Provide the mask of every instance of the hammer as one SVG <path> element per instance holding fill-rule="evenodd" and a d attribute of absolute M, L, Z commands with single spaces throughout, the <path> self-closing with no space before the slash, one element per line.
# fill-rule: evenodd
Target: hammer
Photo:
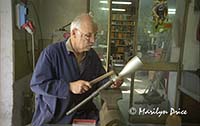
<path fill-rule="evenodd" d="M 103 75 L 102 75 L 99 77 L 89 82 L 91 86 L 92 86 L 98 82 L 106 78 L 107 77 L 112 75 L 116 73 L 112 70 L 112 71 L 109 72 Z"/>
<path fill-rule="evenodd" d="M 143 64 L 140 59 L 136 56 L 132 58 L 125 66 L 118 75 L 115 79 L 116 80 L 124 77 L 134 72 L 142 66 Z M 108 87 L 113 84 L 114 80 L 111 80 L 109 81 L 100 87 L 88 97 L 82 101 L 74 107 L 67 112 L 66 115 L 69 115 L 76 110 L 81 106 L 97 95 L 100 91 Z M 102 77 L 100 76 L 101 79 L 93 80 L 89 83 L 91 83 L 92 81 L 93 85 L 95 81 L 95 83 L 98 81 L 102 80 Z M 108 74 L 108 76 L 114 74 L 114 72 L 109 72 L 109 75 L 108 73 L 105 75 L 101 75 L 105 77 L 106 75 L 106 78 Z"/>

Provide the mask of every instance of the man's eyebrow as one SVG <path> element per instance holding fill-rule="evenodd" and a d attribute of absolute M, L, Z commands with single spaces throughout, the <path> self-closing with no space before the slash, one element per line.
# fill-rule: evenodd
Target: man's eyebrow
<path fill-rule="evenodd" d="M 90 35 L 93 34 L 97 34 L 97 32 L 87 32 L 89 33 L 85 33 L 89 35 L 90 33 Z"/>

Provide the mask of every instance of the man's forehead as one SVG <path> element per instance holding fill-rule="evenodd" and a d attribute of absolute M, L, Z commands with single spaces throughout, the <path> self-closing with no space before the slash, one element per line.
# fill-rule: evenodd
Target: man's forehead
<path fill-rule="evenodd" d="M 80 28 L 81 28 L 82 31 L 89 33 L 93 33 L 97 32 L 98 28 L 97 25 L 91 22 L 89 23 L 90 22 L 82 24 Z"/>

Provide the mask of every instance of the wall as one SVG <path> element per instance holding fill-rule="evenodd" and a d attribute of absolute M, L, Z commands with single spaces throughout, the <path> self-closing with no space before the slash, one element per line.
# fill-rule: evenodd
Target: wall
<path fill-rule="evenodd" d="M 196 71 L 199 67 L 200 69 L 200 42 L 196 40 L 196 33 L 198 24 L 200 20 L 200 11 L 198 11 L 194 12 L 194 0 L 191 0 L 191 2 L 189 6 L 188 15 L 187 26 L 186 30 L 185 43 L 183 59 L 184 70 L 191 70 Z"/>
<path fill-rule="evenodd" d="M 16 24 L 16 10 L 15 8 L 18 3 L 20 3 L 20 0 L 12 0 L 12 5 L 13 11 L 12 9 L 13 15 L 13 39 L 15 47 L 14 53 L 15 57 L 15 80 L 22 78 L 28 74 L 32 72 L 32 62 L 31 45 L 31 38 L 30 34 L 29 34 L 22 29 L 18 29 L 17 25 Z"/>
<path fill-rule="evenodd" d="M 31 77 L 32 74 L 30 74 L 16 81 L 15 82 L 13 87 L 14 93 L 14 101 L 13 118 L 12 125 L 15 126 L 24 126 L 25 124 L 30 123 L 32 116 L 33 112 L 34 104 L 33 94 L 29 92 L 31 92 L 29 88 L 29 84 Z"/>
<path fill-rule="evenodd" d="M 76 16 L 81 13 L 86 12 L 87 12 L 87 0 L 75 0 L 77 1 L 71 0 L 39 0 L 38 2 L 39 10 L 37 10 L 41 13 L 39 13 L 41 21 L 41 26 L 43 33 L 43 39 L 51 39 L 53 34 L 54 35 L 55 35 L 59 28 L 71 22 L 75 16 Z"/>
<path fill-rule="evenodd" d="M 11 13 L 12 8 L 11 4 L 11 0 L 0 0 L 0 45 L 0 118 L 1 126 L 11 126 L 12 119 L 13 101 L 13 92 L 12 88 L 13 84 L 14 76 L 13 61 L 14 63 L 13 52 L 13 38 L 12 33 L 13 35 L 12 28 L 12 11 Z"/>
<path fill-rule="evenodd" d="M 172 50 L 170 58 L 170 62 L 173 62 L 178 63 L 180 56 L 180 43 L 182 43 L 184 42 L 181 35 L 184 32 L 180 32 L 183 31 L 184 21 L 185 4 L 185 0 L 184 2 L 180 0 L 176 0 L 176 14 L 175 19 L 173 24 L 172 35 Z M 168 97 L 171 107 L 175 107 L 176 105 L 176 94 L 178 89 L 177 88 L 177 73 L 173 72 L 169 72 L 168 92 Z"/>
<path fill-rule="evenodd" d="M 184 21 L 185 4 L 186 2 L 181 0 L 177 0 L 176 3 L 176 15 L 175 22 L 173 27 L 172 42 L 173 43 L 171 57 L 171 62 L 178 62 L 178 60 L 180 56 L 180 46 L 183 42 L 184 43 L 184 47 L 183 60 L 182 65 L 183 63 L 183 69 L 186 70 L 195 70 L 200 67 L 199 65 L 200 63 L 199 55 L 200 53 L 199 51 L 200 47 L 200 42 L 194 39 L 196 39 L 196 30 L 197 26 L 200 16 L 199 12 L 194 12 L 194 0 L 191 0 L 190 4 L 189 5 L 188 16 L 186 21 L 187 23 L 186 27 L 186 31 L 185 36 L 183 31 L 184 31 L 183 26 L 185 26 Z M 176 106 L 175 103 L 177 102 L 177 107 L 178 105 L 178 101 L 179 97 L 175 98 L 176 96 L 177 90 L 178 90 L 176 85 L 175 85 L 177 82 L 177 76 L 174 72 L 170 72 L 169 78 L 170 78 L 169 84 L 168 87 L 168 97 L 170 101 L 171 106 L 174 107 Z"/>

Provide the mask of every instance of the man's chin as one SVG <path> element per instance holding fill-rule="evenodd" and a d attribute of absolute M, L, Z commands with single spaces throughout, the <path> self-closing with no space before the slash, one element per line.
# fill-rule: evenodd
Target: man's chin
<path fill-rule="evenodd" d="M 84 50 L 85 52 L 90 50 L 92 48 L 87 48 Z"/>
<path fill-rule="evenodd" d="M 87 48 L 88 52 L 93 46 L 88 46 Z"/>

